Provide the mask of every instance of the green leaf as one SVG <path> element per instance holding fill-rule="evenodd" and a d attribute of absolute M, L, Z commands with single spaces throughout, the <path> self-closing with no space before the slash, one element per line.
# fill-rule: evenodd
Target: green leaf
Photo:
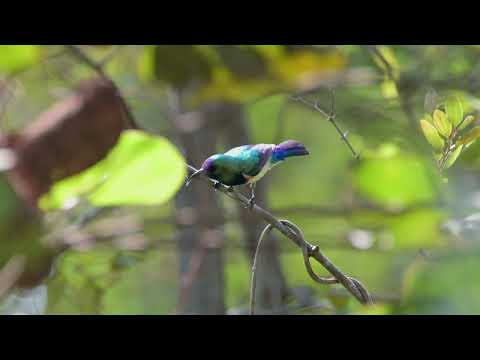
<path fill-rule="evenodd" d="M 456 127 L 457 126 L 462 122 L 463 118 L 463 108 L 461 103 L 457 97 L 455 96 L 451 96 L 446 100 L 445 107 L 446 113 L 449 121 Z"/>
<path fill-rule="evenodd" d="M 446 160 L 444 168 L 447 169 L 451 167 L 454 164 L 461 152 L 463 147 L 463 144 L 460 144 L 462 145 L 457 146 L 454 151 L 450 154 L 447 160 Z"/>
<path fill-rule="evenodd" d="M 362 161 L 356 169 L 354 175 L 354 185 L 361 195 L 371 201 L 382 205 L 396 207 L 406 206 L 417 203 L 433 201 L 436 196 L 434 185 L 431 180 L 434 169 L 421 162 L 416 157 L 399 154 L 388 158 L 380 157 Z"/>
<path fill-rule="evenodd" d="M 140 131 L 130 130 L 123 132 L 118 142 L 105 159 L 79 174 L 57 182 L 52 188 L 50 192 L 40 199 L 40 207 L 46 210 L 50 209 L 61 208 L 67 201 L 83 195 L 94 205 L 99 206 L 132 205 L 151 205 L 164 203 L 174 196 L 185 180 L 186 172 L 185 162 L 182 156 L 174 146 L 165 138 L 149 135 Z"/>
<path fill-rule="evenodd" d="M 457 142 L 460 144 L 469 144 L 474 141 L 480 137 L 480 126 L 478 126 L 469 131 L 464 137 Z"/>
<path fill-rule="evenodd" d="M 386 80 L 384 81 L 383 81 L 380 87 L 380 90 L 383 96 L 387 99 L 393 99 L 398 97 L 398 91 L 396 82 L 392 80 Z"/>
<path fill-rule="evenodd" d="M 422 119 L 420 122 L 422 129 L 423 132 L 425 136 L 428 141 L 435 149 L 439 150 L 443 149 L 444 145 L 444 141 L 440 136 L 438 132 L 435 127 L 426 120 Z"/>
<path fill-rule="evenodd" d="M 466 117 L 465 118 L 461 124 L 460 123 L 459 130 L 462 130 L 469 126 L 474 120 L 475 119 L 473 115 L 470 115 Z"/>
<path fill-rule="evenodd" d="M 155 49 L 154 46 L 150 46 L 146 45 L 142 50 L 142 52 L 139 57 L 137 65 L 137 71 L 139 78 L 145 81 L 151 81 L 155 78 L 154 59 L 154 53 Z"/>
<path fill-rule="evenodd" d="M 430 114 L 426 113 L 423 118 L 425 120 L 432 124 L 433 124 L 433 118 Z"/>
<path fill-rule="evenodd" d="M 433 116 L 433 118 L 434 124 L 439 133 L 446 138 L 448 138 L 451 134 L 453 129 L 452 124 L 448 121 L 446 116 L 445 113 L 439 110 L 435 110 Z"/>
<path fill-rule="evenodd" d="M 0 45 L 0 73 L 12 73 L 21 70 L 34 64 L 39 58 L 39 47 L 35 45 Z"/>

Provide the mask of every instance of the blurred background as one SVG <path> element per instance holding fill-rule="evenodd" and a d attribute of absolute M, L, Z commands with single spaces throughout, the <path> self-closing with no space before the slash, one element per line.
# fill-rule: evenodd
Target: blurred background
<path fill-rule="evenodd" d="M 294 159 L 274 169 L 257 184 L 256 202 L 278 218 L 291 220 L 301 228 L 307 241 L 318 246 L 343 272 L 361 281 L 370 292 L 375 304 L 363 307 L 342 286 L 318 285 L 307 274 L 300 251 L 290 240 L 274 230 L 263 243 L 257 269 L 256 314 L 326 315 L 331 314 L 480 314 L 480 253 L 478 229 L 480 225 L 480 144 L 473 142 L 449 169 L 439 172 L 432 149 L 421 131 L 419 119 L 441 106 L 451 94 L 460 100 L 464 113 L 476 117 L 470 127 L 475 127 L 480 106 L 480 46 L 245 45 L 67 46 L 1 45 L 0 58 L 0 314 L 248 314 L 252 258 L 264 221 L 238 203 L 198 180 L 185 188 L 186 164 L 199 168 L 206 157 L 242 144 L 278 143 L 291 138 L 305 143 L 311 156 Z M 331 122 L 320 113 L 296 99 L 300 95 L 328 113 L 333 109 L 338 125 L 361 158 L 354 157 Z M 313 266 L 319 274 L 329 275 L 318 263 Z"/>

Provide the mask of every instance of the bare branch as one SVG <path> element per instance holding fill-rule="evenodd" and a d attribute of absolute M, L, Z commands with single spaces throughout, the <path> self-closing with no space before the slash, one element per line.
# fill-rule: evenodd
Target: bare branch
<path fill-rule="evenodd" d="M 105 59 L 100 63 L 96 62 L 87 55 L 80 47 L 73 45 L 65 45 L 65 47 L 70 53 L 87 66 L 96 72 L 99 76 L 113 84 L 118 93 L 118 96 L 122 97 L 123 102 L 125 111 L 132 129 L 140 129 L 136 121 L 130 108 L 126 102 L 121 95 L 121 93 L 114 83 L 112 79 L 107 75 L 102 66 L 106 63 Z"/>
<path fill-rule="evenodd" d="M 389 80 L 393 81 L 397 90 L 401 108 L 405 115 L 411 126 L 414 127 L 416 123 L 415 115 L 409 100 L 401 90 L 399 83 L 398 75 L 395 76 L 392 66 L 389 62 L 384 56 L 377 46 L 373 45 L 363 46 L 363 47 L 381 62 L 385 67 L 386 73 Z"/>
<path fill-rule="evenodd" d="M 335 266 L 321 253 L 319 247 L 309 245 L 304 239 L 303 233 L 299 227 L 293 223 L 287 220 L 279 220 L 279 222 L 294 232 L 303 242 L 302 251 L 304 259 L 304 263 L 308 273 L 313 280 L 321 284 L 328 284 L 326 285 L 342 283 L 350 292 L 354 291 L 353 288 L 348 288 L 351 286 L 350 281 L 363 298 L 358 300 L 363 303 L 371 303 L 371 299 L 369 293 L 359 281 L 354 278 L 348 277 L 342 273 L 339 269 L 334 269 Z M 255 305 L 256 273 L 256 265 L 259 252 L 262 241 L 266 234 L 270 232 L 273 228 L 273 225 L 268 224 L 264 229 L 260 235 L 255 253 L 252 269 L 252 274 L 250 298 L 250 315 L 254 315 Z M 331 277 L 327 278 L 318 276 L 314 271 L 310 263 L 310 257 L 314 256 L 319 255 L 323 260 L 322 265 L 333 274 L 337 273 L 337 277 Z"/>
<path fill-rule="evenodd" d="M 97 63 L 86 54 L 80 47 L 73 45 L 65 45 L 65 48 L 71 52 L 74 56 L 86 65 L 95 71 L 101 76 L 106 79 L 110 80 L 104 71 L 102 65 Z"/>
<path fill-rule="evenodd" d="M 303 234 L 297 233 L 293 230 L 294 226 L 284 220 L 279 220 L 266 210 L 254 203 L 252 211 L 259 216 L 273 228 L 275 228 L 295 243 L 299 248 L 308 250 L 308 256 L 313 257 L 327 270 L 331 273 L 336 280 L 340 283 L 362 304 L 369 304 L 371 301 L 367 291 L 360 282 L 347 276 L 337 267 L 320 251 L 318 247 L 310 244 L 303 238 Z M 217 185 L 217 190 L 234 199 L 246 205 L 250 202 L 248 199 L 234 189 L 221 185 Z M 214 186 L 216 182 L 203 175 L 198 177 Z M 190 172 L 197 172 L 196 168 L 190 165 L 187 165 Z"/>
<path fill-rule="evenodd" d="M 363 46 L 376 57 L 379 59 L 379 60 L 385 67 L 388 78 L 396 83 L 396 78 L 395 80 L 393 69 L 391 65 L 383 55 L 378 49 L 377 46 L 373 45 L 365 45 L 367 46 Z"/>
<path fill-rule="evenodd" d="M 335 128 L 338 133 L 349 149 L 352 153 L 355 159 L 359 159 L 360 155 L 354 149 L 352 145 L 347 138 L 348 132 L 343 132 L 338 125 L 335 120 L 336 119 L 336 115 L 334 111 L 334 95 L 332 91 L 332 99 L 331 112 L 329 115 L 327 112 L 320 108 L 317 102 L 312 102 L 308 100 L 301 96 L 291 96 L 290 99 L 296 101 L 298 101 L 312 108 L 326 118 Z"/>

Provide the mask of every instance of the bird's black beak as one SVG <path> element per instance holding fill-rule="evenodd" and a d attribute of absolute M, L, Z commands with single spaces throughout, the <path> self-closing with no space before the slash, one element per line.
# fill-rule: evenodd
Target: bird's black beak
<path fill-rule="evenodd" d="M 200 169 L 195 172 L 190 176 L 188 177 L 185 185 L 188 187 L 190 183 L 193 179 L 194 178 L 204 172 L 204 169 L 202 168 Z"/>

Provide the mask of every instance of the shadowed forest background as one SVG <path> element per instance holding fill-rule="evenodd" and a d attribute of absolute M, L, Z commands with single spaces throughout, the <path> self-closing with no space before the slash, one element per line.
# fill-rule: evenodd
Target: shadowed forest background
<path fill-rule="evenodd" d="M 199 169 L 206 157 L 240 145 L 260 143 L 277 144 L 290 138 L 304 143 L 311 155 L 286 161 L 269 172 L 256 186 L 256 203 L 277 218 L 292 221 L 303 231 L 306 241 L 318 247 L 344 273 L 359 280 L 370 293 L 374 305 L 362 306 L 343 286 L 315 284 L 306 271 L 301 250 L 280 232 L 273 230 L 263 242 L 257 263 L 256 314 L 480 314 L 480 237 L 480 144 L 476 142 L 480 95 L 480 46 L 389 46 L 237 45 L 71 46 L 0 45 L 0 314 L 249 314 L 252 261 L 258 239 L 266 224 L 260 216 L 197 178 L 186 188 L 187 164 Z M 438 147 L 420 120 L 432 121 L 436 109 L 450 117 L 457 110 L 469 119 L 458 142 L 458 151 L 445 168 L 439 169 L 438 151 L 450 141 L 442 136 Z M 334 126 L 338 126 L 359 157 L 355 157 Z M 312 263 L 317 274 L 330 275 L 317 263 Z M 451 98 L 457 99 L 460 107 L 448 107 Z M 241 187 L 237 190 L 249 197 L 249 189 Z M 336 116 L 334 125 L 325 114 Z M 316 103 L 323 114 L 311 106 Z"/>

